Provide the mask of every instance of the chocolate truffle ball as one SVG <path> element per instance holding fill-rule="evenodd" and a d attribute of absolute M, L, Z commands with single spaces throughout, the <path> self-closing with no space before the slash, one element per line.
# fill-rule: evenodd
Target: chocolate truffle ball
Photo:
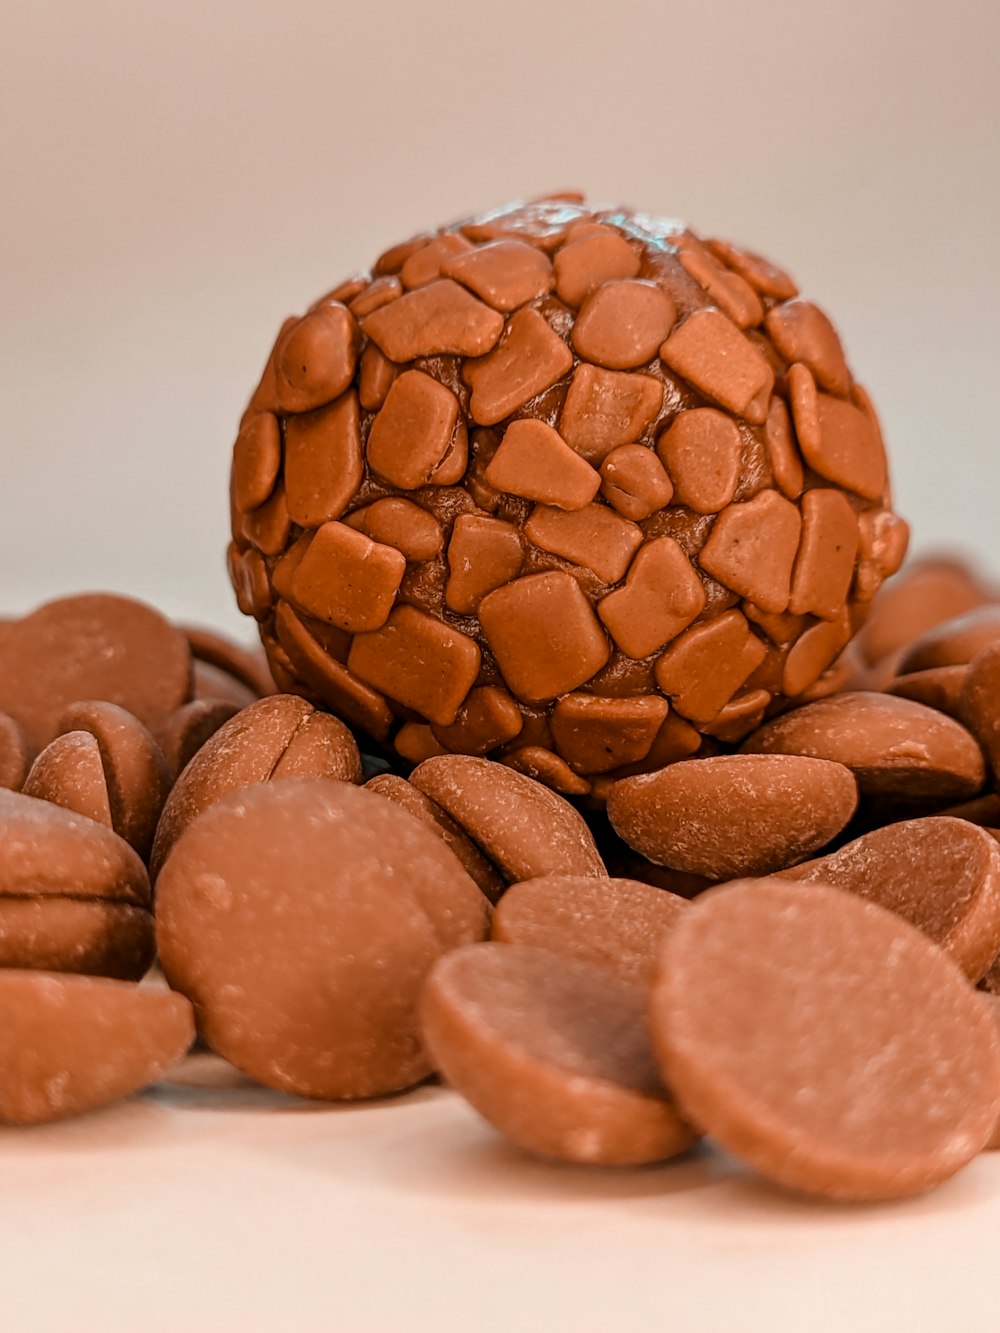
<path fill-rule="evenodd" d="M 409 763 L 451 751 L 497 758 L 571 795 L 602 794 L 610 779 L 736 743 L 789 700 L 823 693 L 823 677 L 861 622 L 879 585 L 902 562 L 908 530 L 892 512 L 883 442 L 869 398 L 850 373 L 836 329 L 784 271 L 754 253 L 696 234 L 682 223 L 620 209 L 592 210 L 575 194 L 499 209 L 405 241 L 283 325 L 241 425 L 233 456 L 230 569 L 240 608 L 255 617 L 278 685 L 324 706 Z"/>

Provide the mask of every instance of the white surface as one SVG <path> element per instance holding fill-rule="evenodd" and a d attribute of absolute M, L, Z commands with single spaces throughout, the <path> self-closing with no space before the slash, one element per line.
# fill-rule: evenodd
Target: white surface
<path fill-rule="evenodd" d="M 935 1333 L 996 1326 L 996 1232 L 1000 1222 L 1000 1154 L 985 1155 L 934 1195 L 898 1204 L 852 1208 L 791 1198 L 770 1190 L 707 1151 L 658 1168 L 605 1172 L 546 1165 L 510 1149 L 450 1091 L 430 1086 L 385 1102 L 335 1107 L 302 1102 L 247 1085 L 213 1057 L 196 1056 L 165 1086 L 116 1108 L 56 1126 L 0 1134 L 4 1328 L 14 1333 L 283 1333 L 287 1330 L 361 1333 L 623 1333 L 650 1328 L 680 1333 Z"/>
<path fill-rule="evenodd" d="M 879 403 L 890 441 L 898 501 L 923 548 L 949 541 L 993 559 L 1000 464 L 995 425 L 1000 306 L 997 254 L 1000 7 L 992 0 L 868 0 L 589 5 L 584 0 L 346 4 L 345 0 L 142 0 L 6 0 L 0 11 L 0 473 L 3 610 L 20 610 L 65 591 L 107 586 L 145 597 L 172 613 L 239 628 L 223 571 L 228 453 L 238 417 L 281 319 L 409 232 L 503 200 L 570 183 L 746 242 L 785 263 L 842 328 L 852 363 Z M 0 1327 L 13 1333 L 224 1333 L 228 1330 L 488 1330 L 851 1333 L 995 1326 L 1000 1157 L 981 1159 L 954 1184 L 924 1200 L 861 1211 L 790 1201 L 700 1158 L 659 1171 L 600 1174 L 535 1165 L 502 1148 L 450 1094 L 426 1090 L 391 1104 L 345 1109 L 300 1106 L 262 1091 L 206 1092 L 158 1092 L 76 1123 L 0 1137 Z"/>

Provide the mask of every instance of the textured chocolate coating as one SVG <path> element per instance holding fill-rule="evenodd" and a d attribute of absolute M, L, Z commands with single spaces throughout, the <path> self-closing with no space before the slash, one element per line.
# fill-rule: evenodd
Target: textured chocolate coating
<path fill-rule="evenodd" d="M 681 917 L 663 941 L 660 974 L 651 999 L 651 1032 L 665 1077 L 685 1115 L 734 1154 L 785 1186 L 835 1198 L 860 1200 L 901 1197 L 920 1192 L 950 1177 L 987 1144 L 1000 1111 L 1000 1039 L 985 1006 L 951 959 L 900 917 L 827 885 L 766 879 L 739 882 L 711 891 Z"/>
<path fill-rule="evenodd" d="M 430 1068 L 416 1035 L 416 1003 L 423 979 L 440 954 L 487 935 L 489 904 L 440 837 L 392 802 L 343 782 L 304 778 L 265 783 L 231 793 L 208 808 L 181 834 L 157 882 L 157 939 L 161 963 L 170 984 L 192 999 L 200 1031 L 213 1048 L 261 1083 L 309 1097 L 333 1099 L 373 1096 L 400 1090 L 424 1078 Z"/>
<path fill-rule="evenodd" d="M 608 815 L 617 833 L 630 845 L 656 864 L 717 880 L 772 873 L 827 844 L 846 825 L 857 807 L 857 784 L 847 767 L 827 760 L 783 755 L 727 755 L 680 762 L 658 772 L 621 780 L 608 797 Z"/>
<path fill-rule="evenodd" d="M 680 1118 L 662 1084 L 649 1043 L 644 991 L 601 968 L 536 947 L 490 943 L 454 950 L 434 967 L 425 985 L 420 1004 L 421 1031 L 436 1068 L 492 1124 L 519 1145 L 536 1154 L 585 1164 L 636 1165 L 673 1156 L 691 1146 L 697 1136 Z"/>
<path fill-rule="evenodd" d="M 180 995 L 104 979 L 21 971 L 0 971 L 0 1122 L 21 1125 L 45 1123 L 90 1110 L 128 1096 L 150 1084 L 181 1059 L 194 1040 L 192 1006 Z"/>
<path fill-rule="evenodd" d="M 506 208 L 421 236 L 382 255 L 372 272 L 333 291 L 283 328 L 242 424 L 233 460 L 230 572 L 241 610 L 255 617 L 279 687 L 313 698 L 410 762 L 448 751 L 500 759 L 569 795 L 604 794 L 594 776 L 657 769 L 673 746 L 660 735 L 675 713 L 700 738 L 739 741 L 785 698 L 804 694 L 830 666 L 905 553 L 906 525 L 891 512 L 883 444 L 869 398 L 853 380 L 833 325 L 774 264 L 724 242 L 702 239 L 681 223 L 623 210 L 594 212 L 575 200 L 554 199 Z"/>

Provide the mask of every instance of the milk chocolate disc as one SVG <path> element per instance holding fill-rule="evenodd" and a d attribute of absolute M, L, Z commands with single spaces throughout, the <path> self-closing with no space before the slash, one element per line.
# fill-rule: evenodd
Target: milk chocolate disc
<path fill-rule="evenodd" d="M 621 979 L 645 989 L 652 983 L 662 939 L 680 913 L 688 907 L 687 900 L 661 888 L 627 879 L 549 875 L 510 886 L 496 907 L 490 932 L 495 941 L 541 948 L 607 969 Z"/>
<path fill-rule="evenodd" d="M 176 840 L 194 818 L 223 795 L 252 784 L 297 776 L 324 776 L 352 782 L 361 781 L 361 760 L 356 744 L 347 727 L 337 719 L 318 712 L 307 701 L 288 695 L 272 695 L 249 706 L 219 728 L 194 756 L 171 790 L 160 819 L 150 860 L 151 875 L 155 878 Z"/>
<path fill-rule="evenodd" d="M 191 656 L 185 637 L 152 608 L 128 598 L 106 594 L 85 594 L 52 601 L 22 619 L 0 625 L 0 708 L 20 724 L 30 749 L 37 754 L 57 733 L 58 721 L 66 706 L 81 699 L 105 700 L 125 708 L 154 730 L 189 697 L 191 682 Z"/>
<path fill-rule="evenodd" d="M 438 962 L 428 978 L 421 1001 L 421 1030 L 434 1062 L 447 1080 L 494 1126 L 524 1148 L 537 1154 L 587 1164 L 635 1165 L 672 1156 L 692 1145 L 697 1135 L 680 1119 L 664 1088 L 650 1048 L 643 991 L 600 968 L 538 948 L 494 943 L 459 948 Z"/>
<path fill-rule="evenodd" d="M 111 980 L 0 969 L 0 1122 L 20 1125 L 39 1124 L 93 1109 L 127 1096 L 149 1085 L 182 1057 L 194 1038 L 191 1006 L 181 995 Z"/>
<path fill-rule="evenodd" d="M 155 956 L 155 933 L 152 913 L 145 908 L 126 903 L 47 895 L 35 898 L 14 897 L 0 898 L 0 968 L 17 968 L 82 974 L 132 981 L 143 979 Z"/>
<path fill-rule="evenodd" d="M 366 789 L 395 802 L 428 826 L 444 841 L 492 904 L 498 901 L 505 888 L 505 882 L 490 861 L 447 813 L 428 796 L 404 779 L 392 774 L 386 773 L 377 775 L 364 784 Z"/>
<path fill-rule="evenodd" d="M 947 816 L 897 822 L 870 832 L 830 854 L 782 872 L 783 877 L 811 883 L 824 883 L 850 891 L 901 915 L 947 951 L 973 982 L 979 980 L 1000 952 L 1000 844 L 991 833 L 964 820 Z"/>
<path fill-rule="evenodd" d="M 607 873 L 585 821 L 568 802 L 539 783 L 502 765 L 471 756 L 447 755 L 424 760 L 409 776 L 413 785 L 437 802 L 474 840 L 511 882 L 555 873 L 604 877 Z"/>
<path fill-rule="evenodd" d="M 827 843 L 846 825 L 857 805 L 857 786 L 850 770 L 838 763 L 795 755 L 725 755 L 684 761 L 657 772 L 625 779 L 614 786 L 608 800 L 608 814 L 614 828 L 628 844 L 656 863 L 716 880 L 774 872 Z"/>
<path fill-rule="evenodd" d="M 742 744 L 745 753 L 795 754 L 835 760 L 852 770 L 862 795 L 898 797 L 912 801 L 931 798 L 942 801 L 960 801 L 978 794 L 985 781 L 985 768 L 980 748 L 967 730 L 951 718 L 912 700 L 870 692 L 854 692 L 831 696 L 785 714 L 764 725 Z"/>
<path fill-rule="evenodd" d="M 820 883 L 804 885 L 781 879 L 742 881 L 712 890 L 681 915 L 665 939 L 651 1005 L 651 1034 L 666 1080 L 685 1115 L 728 1150 L 782 1185 L 834 1198 L 862 1200 L 900 1197 L 920 1192 L 948 1178 L 987 1144 L 1000 1111 L 1000 1038 L 984 1006 L 953 961 L 906 921 L 868 901 Z"/>
<path fill-rule="evenodd" d="M 194 1002 L 200 1031 L 213 1048 L 261 1083 L 309 1097 L 333 1099 L 375 1096 L 406 1088 L 426 1076 L 430 1068 L 417 1035 L 416 1002 L 423 979 L 436 959 L 452 948 L 484 937 L 488 929 L 488 902 L 438 836 L 391 801 L 344 783 L 320 779 L 290 779 L 234 791 L 201 813 L 179 837 L 158 879 L 157 934 L 160 960 L 169 982 Z"/>
<path fill-rule="evenodd" d="M 111 830 L 87 818 L 26 795 L 0 790 L 0 897 L 33 897 L 51 895 L 124 902 L 149 907 L 151 895 L 147 873 L 135 851 Z"/>
<path fill-rule="evenodd" d="M 27 774 L 29 766 L 27 746 L 19 726 L 8 714 L 0 713 L 0 787 L 16 791 L 20 789 Z"/>

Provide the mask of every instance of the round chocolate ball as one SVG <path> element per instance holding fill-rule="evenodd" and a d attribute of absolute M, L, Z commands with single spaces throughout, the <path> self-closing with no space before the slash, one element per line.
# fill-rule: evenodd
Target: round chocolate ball
<path fill-rule="evenodd" d="M 790 699 L 815 697 L 837 681 L 830 669 L 906 549 L 907 525 L 892 512 L 883 442 L 869 398 L 850 373 L 836 329 L 784 271 L 754 253 L 696 234 L 682 223 L 620 209 L 591 210 L 577 195 L 561 195 L 462 221 L 397 246 L 283 326 L 241 424 L 233 458 L 231 575 L 241 609 L 256 618 L 276 681 L 346 719 L 378 745 L 412 763 L 444 751 L 491 756 L 573 795 L 601 795 L 609 780 L 737 742 Z"/>

